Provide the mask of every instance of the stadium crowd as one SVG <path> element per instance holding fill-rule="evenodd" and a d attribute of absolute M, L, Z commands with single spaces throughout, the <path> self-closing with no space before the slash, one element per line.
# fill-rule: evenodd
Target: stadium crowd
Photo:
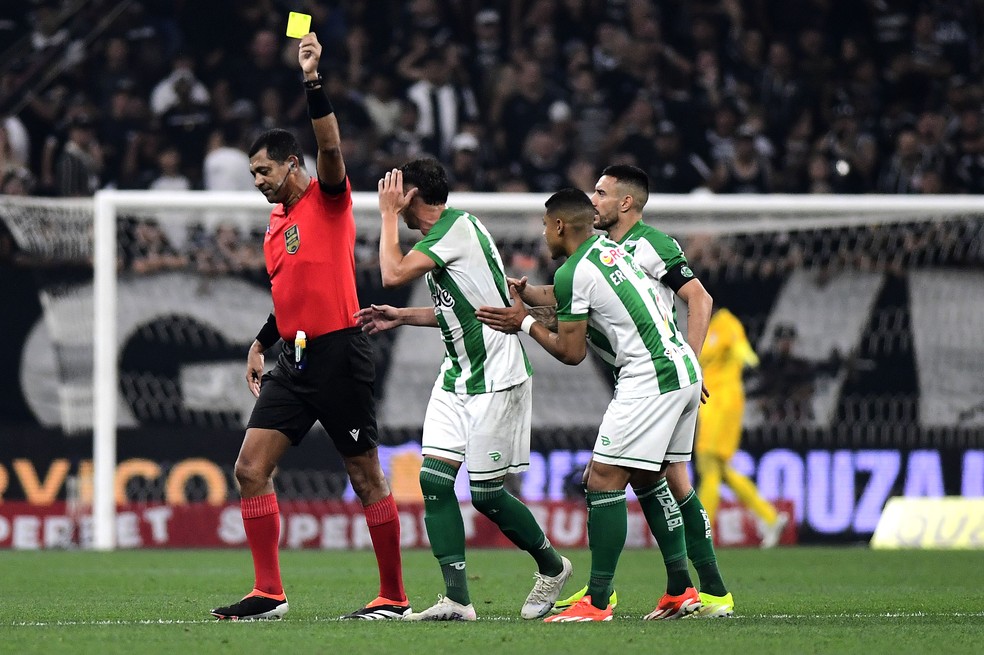
<path fill-rule="evenodd" d="M 27 0 L 0 7 L 0 42 L 10 44 L 0 62 L 0 193 L 60 196 L 87 195 L 102 187 L 137 189 L 251 189 L 245 148 L 260 131 L 273 126 L 289 127 L 306 140 L 306 110 L 296 67 L 296 41 L 283 35 L 288 11 L 308 12 L 325 48 L 323 73 L 342 128 L 347 169 L 356 190 L 373 190 L 382 170 L 427 152 L 447 164 L 455 190 L 551 192 L 566 184 L 590 190 L 602 165 L 631 162 L 650 172 L 655 192 L 778 193 L 979 193 L 984 191 L 984 86 L 980 84 L 983 5 L 979 0 L 493 0 L 430 0 L 201 2 L 152 0 Z"/>

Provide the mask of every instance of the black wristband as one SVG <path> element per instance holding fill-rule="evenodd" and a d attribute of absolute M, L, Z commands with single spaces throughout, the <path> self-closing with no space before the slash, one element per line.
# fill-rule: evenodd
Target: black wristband
<path fill-rule="evenodd" d="M 309 117 L 314 120 L 330 115 L 334 112 L 333 106 L 327 96 L 323 86 L 312 87 L 308 87 L 306 81 L 305 83 Z"/>
<path fill-rule="evenodd" d="M 266 350 L 275 344 L 281 339 L 278 328 L 275 315 L 271 313 L 268 318 L 266 323 L 255 337 L 256 341 Z"/>

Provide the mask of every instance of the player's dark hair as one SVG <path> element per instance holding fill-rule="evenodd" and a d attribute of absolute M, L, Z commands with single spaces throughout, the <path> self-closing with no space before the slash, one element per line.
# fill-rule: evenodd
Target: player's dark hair
<path fill-rule="evenodd" d="M 297 157 L 300 166 L 304 168 L 304 160 L 300 145 L 293 133 L 283 129 L 275 128 L 262 133 L 254 142 L 247 153 L 251 159 L 256 153 L 265 148 L 270 159 L 283 164 L 291 155 Z"/>
<path fill-rule="evenodd" d="M 412 160 L 401 167 L 403 175 L 404 187 L 418 187 L 417 195 L 426 205 L 440 205 L 446 203 L 449 191 L 449 182 L 444 168 L 436 159 L 430 158 Z"/>
<path fill-rule="evenodd" d="M 561 218 L 566 223 L 586 227 L 592 227 L 594 220 L 595 210 L 590 199 L 583 191 L 573 188 L 564 188 L 550 196 L 545 203 L 547 215 Z"/>
<path fill-rule="evenodd" d="M 608 176 L 614 178 L 618 185 L 628 186 L 631 194 L 638 204 L 640 210 L 644 207 L 648 200 L 649 192 L 649 177 L 643 170 L 635 166 L 624 164 L 617 164 L 606 167 L 602 172 L 602 176 Z"/>

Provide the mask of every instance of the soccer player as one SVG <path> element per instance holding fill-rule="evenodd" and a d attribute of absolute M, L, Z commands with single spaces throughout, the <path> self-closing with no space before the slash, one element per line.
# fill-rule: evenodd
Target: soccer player
<path fill-rule="evenodd" d="M 523 619 L 538 619 L 549 612 L 572 572 L 572 563 L 553 548 L 529 509 L 503 488 L 505 475 L 529 468 L 532 397 L 531 367 L 517 335 L 506 335 L 481 325 L 474 313 L 481 305 L 505 306 L 510 302 L 502 259 L 490 234 L 476 216 L 446 206 L 449 189 L 446 173 L 438 161 L 421 158 L 385 174 L 378 184 L 382 225 L 379 249 L 380 266 L 384 287 L 402 286 L 425 275 L 434 307 L 398 308 L 382 305 L 362 309 L 358 317 L 369 334 L 403 325 L 439 327 L 447 351 L 427 406 L 422 433 L 423 461 L 419 478 L 425 506 L 425 525 L 433 553 L 440 566 L 447 591 L 433 607 L 408 615 L 407 620 L 476 620 L 476 613 L 468 592 L 463 521 L 453 485 L 459 469 L 465 463 L 469 475 L 472 505 L 495 524 L 516 546 L 530 554 L 536 563 L 535 583 L 521 610 Z M 408 228 L 419 230 L 423 236 L 405 256 L 401 250 L 397 225 L 401 214 Z"/>
<path fill-rule="evenodd" d="M 639 168 L 627 165 L 614 165 L 604 169 L 590 198 L 596 213 L 594 228 L 605 231 L 610 239 L 624 246 L 653 284 L 656 293 L 675 316 L 674 296 L 681 298 L 688 306 L 687 341 L 694 353 L 700 356 L 711 314 L 713 301 L 691 269 L 678 242 L 668 235 L 642 222 L 643 209 L 648 199 L 648 176 Z M 701 605 L 697 615 L 708 617 L 726 617 L 734 614 L 734 596 L 728 591 L 718 568 L 711 525 L 700 499 L 693 489 L 685 463 L 692 456 L 689 451 L 668 458 L 669 462 L 665 478 L 680 507 L 686 531 L 687 554 L 697 570 L 700 586 Z M 517 282 L 524 299 L 531 305 L 549 305 L 554 303 L 550 286 L 529 287 L 523 278 Z M 555 609 L 564 609 L 577 601 L 584 589 L 557 603 Z"/>
<path fill-rule="evenodd" d="M 683 522 L 679 507 L 663 479 L 668 460 L 679 461 L 690 456 L 701 395 L 701 374 L 696 355 L 686 342 L 666 304 L 624 246 L 594 234 L 595 209 L 590 199 L 578 189 L 563 189 L 548 198 L 543 219 L 546 245 L 553 259 L 568 258 L 555 274 L 553 292 L 557 305 L 558 330 L 556 334 L 527 314 L 517 288 L 512 285 L 513 307 L 481 307 L 476 316 L 489 327 L 509 333 L 522 329 L 559 361 L 574 366 L 584 359 L 588 342 L 616 374 L 615 395 L 602 419 L 587 478 L 588 536 L 592 565 L 586 595 L 562 612 L 545 620 L 549 622 L 612 620 L 613 611 L 609 601 L 618 560 L 625 543 L 627 524 L 625 487 L 632 483 L 649 527 L 659 543 L 667 570 L 667 590 L 646 620 L 678 618 L 700 609 L 701 600 L 690 579 Z"/>
<path fill-rule="evenodd" d="M 340 453 L 352 486 L 362 503 L 378 565 L 380 581 L 379 597 L 343 618 L 370 619 L 404 618 L 411 610 L 402 581 L 399 516 L 379 462 L 373 387 L 375 373 L 371 346 L 352 316 L 358 309 L 354 257 L 355 229 L 350 185 L 341 153 L 339 126 L 317 70 L 322 48 L 313 32 L 300 40 L 298 60 L 303 73 L 309 112 L 318 147 L 316 180 L 306 174 L 301 147 L 290 132 L 275 129 L 260 135 L 250 149 L 250 169 L 256 187 L 274 206 L 265 237 L 264 252 L 272 290 L 274 311 L 248 351 L 246 383 L 257 398 L 234 470 L 240 488 L 243 522 L 254 565 L 254 589 L 238 603 L 210 610 L 218 619 L 279 619 L 289 610 L 279 568 L 280 515 L 271 475 L 288 447 L 299 444 L 316 420 L 320 421 Z M 274 369 L 264 375 L 264 351 L 282 339 L 286 343 Z"/>
<path fill-rule="evenodd" d="M 699 358 L 706 385 L 716 392 L 700 410 L 697 430 L 696 451 L 696 464 L 700 479 L 698 494 L 702 500 L 709 520 L 713 526 L 718 505 L 720 485 L 724 482 L 733 490 L 738 499 L 757 516 L 762 548 L 770 548 L 776 546 L 789 519 L 788 513 L 777 511 L 775 507 L 761 496 L 754 482 L 734 469 L 731 463 L 740 443 L 745 397 L 742 375 L 744 369 L 758 367 L 759 359 L 748 340 L 743 326 L 738 318 L 726 308 L 718 308 L 713 312 L 704 346 Z"/>
<path fill-rule="evenodd" d="M 615 165 L 604 168 L 590 199 L 597 213 L 594 227 L 605 231 L 610 239 L 624 246 L 651 281 L 666 306 L 675 314 L 674 294 L 687 304 L 687 342 L 699 358 L 704 344 L 714 301 L 691 269 L 679 243 L 667 234 L 644 223 L 641 217 L 649 195 L 649 180 L 645 172 L 632 165 Z M 700 583 L 701 606 L 698 615 L 710 617 L 732 616 L 734 611 L 733 595 L 727 590 L 719 570 L 713 544 L 712 525 L 698 495 L 692 487 L 686 463 L 690 458 L 689 451 L 685 458 L 671 459 L 666 476 L 670 489 L 680 506 L 686 531 L 688 556 L 695 566 Z M 705 378 L 702 386 L 707 401 L 706 389 L 713 389 Z"/>

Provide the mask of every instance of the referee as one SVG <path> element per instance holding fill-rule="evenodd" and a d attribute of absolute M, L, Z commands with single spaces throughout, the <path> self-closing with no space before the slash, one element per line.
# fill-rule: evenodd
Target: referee
<path fill-rule="evenodd" d="M 264 253 L 271 284 L 274 310 L 249 350 L 246 375 L 249 388 L 257 398 L 234 470 L 240 488 L 242 518 L 254 565 L 254 589 L 239 602 L 210 611 L 216 618 L 233 620 L 280 619 L 289 609 L 279 570 L 280 515 L 272 478 L 276 465 L 290 445 L 298 445 L 315 422 L 320 421 L 342 456 L 352 487 L 362 502 L 381 577 L 378 598 L 342 618 L 367 619 L 400 619 L 412 612 L 402 582 L 399 520 L 396 506 L 377 457 L 377 430 L 373 393 L 375 373 L 370 344 L 353 318 L 359 308 L 356 288 L 354 256 L 355 228 L 350 185 L 340 147 L 339 126 L 318 71 L 322 47 L 313 32 L 300 40 L 298 60 L 303 73 L 309 113 L 318 145 L 317 180 L 306 173 L 301 150 L 293 133 L 274 128 L 258 137 L 250 149 L 250 168 L 256 188 L 274 205 L 264 240 Z M 264 351 L 282 339 L 286 342 L 274 370 L 264 375 Z"/>

